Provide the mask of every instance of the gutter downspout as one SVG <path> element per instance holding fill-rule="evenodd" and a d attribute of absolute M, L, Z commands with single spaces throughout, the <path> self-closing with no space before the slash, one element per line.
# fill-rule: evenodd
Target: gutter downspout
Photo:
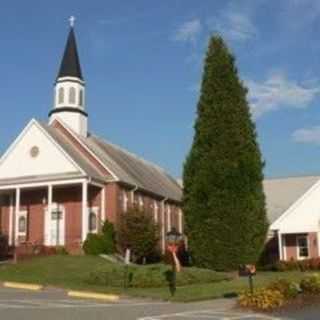
<path fill-rule="evenodd" d="M 164 255 L 165 251 L 165 218 L 165 203 L 168 199 L 166 196 L 161 202 L 161 246 L 162 252 Z"/>

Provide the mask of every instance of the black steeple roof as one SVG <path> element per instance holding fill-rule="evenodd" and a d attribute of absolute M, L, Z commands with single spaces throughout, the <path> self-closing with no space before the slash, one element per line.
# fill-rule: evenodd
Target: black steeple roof
<path fill-rule="evenodd" d="M 83 80 L 80 63 L 77 48 L 75 35 L 73 27 L 71 27 L 70 30 L 67 41 L 64 53 L 59 72 L 57 78 L 70 76 L 71 77 L 75 77 L 79 78 Z"/>

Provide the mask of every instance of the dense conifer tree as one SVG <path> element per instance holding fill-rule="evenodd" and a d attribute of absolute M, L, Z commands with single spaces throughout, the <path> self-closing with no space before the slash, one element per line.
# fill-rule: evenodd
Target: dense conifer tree
<path fill-rule="evenodd" d="M 263 189 L 263 163 L 257 139 L 255 125 L 252 120 L 246 96 L 247 90 L 239 78 L 234 58 L 220 36 L 213 36 L 210 41 L 206 57 L 199 101 L 197 108 L 197 118 L 195 124 L 195 134 L 191 150 L 186 160 L 184 168 L 184 210 L 190 249 L 195 265 L 221 270 L 236 269 L 239 264 L 256 262 L 262 250 L 268 226 L 265 207 L 265 199 Z"/>

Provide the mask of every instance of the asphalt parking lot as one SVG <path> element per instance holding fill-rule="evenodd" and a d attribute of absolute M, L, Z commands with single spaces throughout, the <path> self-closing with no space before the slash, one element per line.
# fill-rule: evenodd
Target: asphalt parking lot
<path fill-rule="evenodd" d="M 314 317 L 309 318 L 302 315 L 297 317 L 294 315 L 289 317 L 283 316 L 273 316 L 241 312 L 234 309 L 234 300 L 215 300 L 206 302 L 185 304 L 177 303 L 160 302 L 134 299 L 122 299 L 116 302 L 104 302 L 91 300 L 73 299 L 68 297 L 64 291 L 60 290 L 51 289 L 40 292 L 34 292 L 12 289 L 0 288 L 0 314 L 1 319 L 17 320 L 44 320 L 62 319 L 93 320 L 113 320 L 117 319 L 126 320 L 232 320 L 249 320 L 253 319 L 268 320 L 293 319 L 319 319 L 318 312 L 314 310 Z"/>

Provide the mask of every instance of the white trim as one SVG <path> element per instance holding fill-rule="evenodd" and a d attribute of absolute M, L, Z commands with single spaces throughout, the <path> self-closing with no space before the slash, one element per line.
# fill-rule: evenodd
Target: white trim
<path fill-rule="evenodd" d="M 144 203 L 142 195 L 138 195 L 138 205 L 140 209 L 143 209 L 144 207 Z"/>
<path fill-rule="evenodd" d="M 183 219 L 182 209 L 180 208 L 178 208 L 178 232 L 182 234 L 183 234 L 183 224 L 182 217 Z"/>
<path fill-rule="evenodd" d="M 166 209 L 167 217 L 167 231 L 170 232 L 172 227 L 171 218 L 172 218 L 171 215 L 171 208 L 170 204 L 167 204 L 167 211 Z"/>
<path fill-rule="evenodd" d="M 129 199 L 127 195 L 127 193 L 124 189 L 122 192 L 122 204 L 123 208 L 122 206 L 124 212 L 127 212 L 128 209 L 128 205 Z"/>
<path fill-rule="evenodd" d="M 56 141 L 42 128 L 41 124 L 39 124 L 37 120 L 33 119 L 32 119 L 22 131 L 9 147 L 0 159 L 0 166 L 3 162 L 14 149 L 24 136 L 31 127 L 33 125 L 34 125 L 52 142 L 54 146 L 56 146 L 61 153 L 79 170 L 82 174 L 86 174 L 86 172 L 72 159 Z"/>
<path fill-rule="evenodd" d="M 48 180 L 44 182 L 26 183 L 20 184 L 16 184 L 6 185 L 0 186 L 0 190 L 6 190 L 20 188 L 28 188 L 41 187 L 48 186 L 48 183 L 54 186 L 60 185 L 77 184 L 84 183 L 82 182 L 86 180 L 83 178 L 80 179 L 79 178 L 72 180 L 73 179 L 59 180 Z"/>
<path fill-rule="evenodd" d="M 278 243 L 279 259 L 282 260 L 283 260 L 283 250 L 282 239 L 282 235 L 280 231 L 278 230 L 277 234 L 278 236 Z"/>
<path fill-rule="evenodd" d="M 286 234 L 282 234 L 282 238 L 283 254 L 283 260 L 286 261 L 287 261 L 287 239 Z"/>
<path fill-rule="evenodd" d="M 310 258 L 310 247 L 309 234 L 303 234 L 301 235 L 297 235 L 296 238 L 296 248 L 297 260 L 302 260 Z M 307 257 L 301 256 L 300 255 L 299 239 L 301 238 L 302 238 L 306 239 L 307 243 L 308 255 Z"/>
<path fill-rule="evenodd" d="M 50 229 L 50 225 L 51 219 L 50 214 L 52 210 L 52 198 L 53 188 L 51 184 L 48 185 L 47 205 L 47 210 L 45 210 L 44 215 L 44 239 L 45 245 L 48 245 L 48 247 L 51 243 Z"/>
<path fill-rule="evenodd" d="M 9 229 L 8 242 L 10 246 L 13 244 L 13 216 L 14 212 L 13 203 L 13 195 L 11 192 L 10 197 L 10 201 L 9 218 Z"/>
<path fill-rule="evenodd" d="M 311 186 L 306 192 L 291 205 L 288 209 L 284 211 L 282 215 L 275 220 L 271 225 L 269 229 L 271 230 L 275 230 L 279 229 L 280 226 L 279 225 L 283 219 L 287 216 L 303 201 L 312 194 L 313 191 L 320 186 L 320 180 L 319 180 Z"/>
<path fill-rule="evenodd" d="M 47 210 L 49 206 L 46 207 L 44 211 L 45 221 L 45 230 L 44 241 L 45 245 L 50 246 L 63 246 L 65 245 L 66 233 L 66 211 L 64 206 L 60 204 L 56 203 L 52 203 L 51 206 L 51 211 Z M 61 233 L 57 243 L 52 240 L 51 227 L 52 229 L 52 213 L 55 211 L 61 211 L 62 216 L 61 223 L 62 224 Z"/>
<path fill-rule="evenodd" d="M 162 253 L 165 253 L 166 248 L 165 247 L 166 240 L 165 237 L 166 236 L 165 231 L 165 201 L 169 198 L 166 198 L 162 200 L 161 205 L 161 245 Z"/>
<path fill-rule="evenodd" d="M 28 225 L 28 217 L 27 210 L 20 210 L 17 216 L 17 234 L 18 238 L 20 236 L 25 236 L 27 235 Z M 25 219 L 25 231 L 21 232 L 19 229 L 19 221 L 21 217 L 24 217 Z"/>
<path fill-rule="evenodd" d="M 64 81 L 76 81 L 82 84 L 83 86 L 85 83 L 85 81 L 77 77 L 67 76 L 63 77 L 61 77 L 57 78 L 56 82 L 59 83 L 57 82 Z"/>
<path fill-rule="evenodd" d="M 120 181 L 120 180 L 113 171 L 108 168 L 95 153 L 91 151 L 91 149 L 86 146 L 73 131 L 72 129 L 67 126 L 61 119 L 55 118 L 54 120 L 58 122 L 60 124 L 77 140 L 86 150 L 88 152 L 109 172 L 116 181 Z"/>
<path fill-rule="evenodd" d="M 157 200 L 154 200 L 154 206 L 153 204 L 154 214 L 154 219 L 155 223 L 158 223 L 159 218 L 158 220 L 159 209 L 158 202 Z"/>
<path fill-rule="evenodd" d="M 14 234 L 15 240 L 15 245 L 17 245 L 19 244 L 18 239 L 18 216 L 20 208 L 20 189 L 18 188 L 16 188 L 15 205 L 15 236 Z"/>
<path fill-rule="evenodd" d="M 98 220 L 99 212 L 99 207 L 95 206 L 90 208 L 89 207 L 88 214 L 88 233 L 98 233 L 98 228 L 99 218 Z M 89 221 L 91 212 L 92 213 L 94 213 L 96 217 L 96 228 L 94 230 L 90 230 L 90 223 Z"/>
<path fill-rule="evenodd" d="M 101 190 L 101 218 L 102 222 L 105 222 L 106 220 L 106 213 L 105 209 L 106 211 L 105 202 L 105 191 L 106 193 L 104 186 Z"/>
<path fill-rule="evenodd" d="M 318 253 L 318 257 L 320 257 L 320 231 L 318 231 L 317 234 L 317 245 Z"/>
<path fill-rule="evenodd" d="M 82 186 L 82 238 L 81 236 L 82 240 L 83 243 L 86 239 L 88 231 L 88 209 L 87 205 L 88 197 L 88 185 L 87 181 L 83 181 Z"/>

